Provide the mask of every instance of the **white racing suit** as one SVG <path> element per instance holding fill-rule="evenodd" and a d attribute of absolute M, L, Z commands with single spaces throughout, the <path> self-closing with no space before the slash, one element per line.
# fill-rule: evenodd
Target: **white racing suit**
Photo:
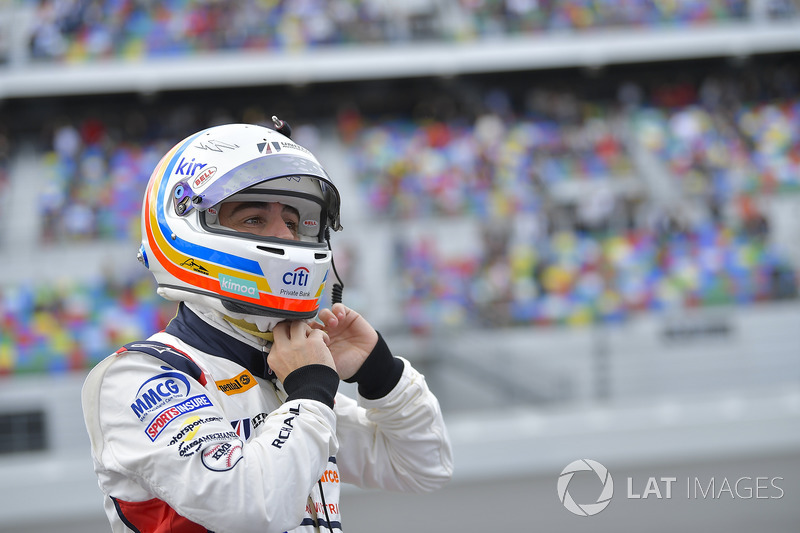
<path fill-rule="evenodd" d="M 312 365 L 296 370 L 281 385 L 266 364 L 266 341 L 244 333 L 215 315 L 181 304 L 179 312 L 166 329 L 144 341 L 131 343 L 97 365 L 88 376 L 81 394 L 85 420 L 91 442 L 94 466 L 105 501 L 105 508 L 113 532 L 211 532 L 215 533 L 337 531 L 342 529 L 339 505 L 340 483 L 402 491 L 430 491 L 445 485 L 452 473 L 452 453 L 438 403 L 420 374 L 406 361 L 392 356 L 382 339 L 356 376 L 359 386 L 358 401 L 337 392 L 338 376 L 328 366 Z"/>

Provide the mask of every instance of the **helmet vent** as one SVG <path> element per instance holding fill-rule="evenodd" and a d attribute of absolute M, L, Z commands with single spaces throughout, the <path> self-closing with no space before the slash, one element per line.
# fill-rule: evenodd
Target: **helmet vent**
<path fill-rule="evenodd" d="M 276 255 L 284 255 L 284 250 L 280 248 L 271 247 L 263 246 L 260 245 L 256 247 L 259 248 L 257 249 Z"/>
<path fill-rule="evenodd" d="M 328 257 L 328 253 L 315 253 L 315 259 L 318 260 L 326 259 Z"/>

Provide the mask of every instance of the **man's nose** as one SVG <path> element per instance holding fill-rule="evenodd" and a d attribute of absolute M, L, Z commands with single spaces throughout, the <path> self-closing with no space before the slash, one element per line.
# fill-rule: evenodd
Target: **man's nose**
<path fill-rule="evenodd" d="M 285 222 L 282 217 L 278 217 L 271 221 L 268 227 L 268 235 L 273 237 L 293 240 L 295 237 L 291 230 L 287 226 Z"/>

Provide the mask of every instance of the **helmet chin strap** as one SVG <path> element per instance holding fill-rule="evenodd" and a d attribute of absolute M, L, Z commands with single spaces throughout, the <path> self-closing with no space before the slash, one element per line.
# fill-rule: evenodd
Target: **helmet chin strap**
<path fill-rule="evenodd" d="M 184 301 L 193 311 L 206 315 L 210 312 L 231 325 L 245 333 L 272 342 L 274 338 L 272 331 L 275 325 L 284 320 L 283 318 L 268 316 L 262 316 L 237 313 L 226 310 L 219 300 L 207 295 L 203 295 L 166 287 L 159 287 L 156 292 L 167 300 Z"/>
<path fill-rule="evenodd" d="M 282 320 L 271 317 L 251 317 L 257 321 L 256 323 L 248 322 L 247 320 L 235 318 L 225 314 L 222 314 L 223 318 L 228 322 L 247 333 L 266 340 L 270 342 L 274 341 L 273 331 L 271 331 L 275 324 Z M 262 331 L 260 328 L 263 321 L 274 321 L 271 325 L 264 323 L 263 325 L 265 329 L 269 329 L 269 331 Z"/>

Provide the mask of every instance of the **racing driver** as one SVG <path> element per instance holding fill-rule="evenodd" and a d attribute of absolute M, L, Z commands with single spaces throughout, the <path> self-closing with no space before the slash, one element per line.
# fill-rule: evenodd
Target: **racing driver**
<path fill-rule="evenodd" d="M 285 134 L 284 123 L 275 119 L 276 129 L 242 123 L 216 126 L 187 137 L 163 156 L 150 178 L 143 203 L 140 260 L 156 278 L 158 295 L 179 302 L 177 315 L 162 332 L 124 346 L 97 365 L 87 377 L 81 395 L 97 480 L 105 498 L 105 509 L 113 532 L 301 532 L 342 530 L 340 483 L 399 491 L 430 491 L 442 487 L 452 475 L 452 452 L 439 405 L 422 376 L 404 359 L 393 356 L 383 339 L 362 315 L 338 302 L 320 311 L 320 303 L 332 261 L 329 233 L 340 229 L 340 193 L 315 157 Z M 337 391 L 340 379 L 357 385 L 357 400 Z"/>

